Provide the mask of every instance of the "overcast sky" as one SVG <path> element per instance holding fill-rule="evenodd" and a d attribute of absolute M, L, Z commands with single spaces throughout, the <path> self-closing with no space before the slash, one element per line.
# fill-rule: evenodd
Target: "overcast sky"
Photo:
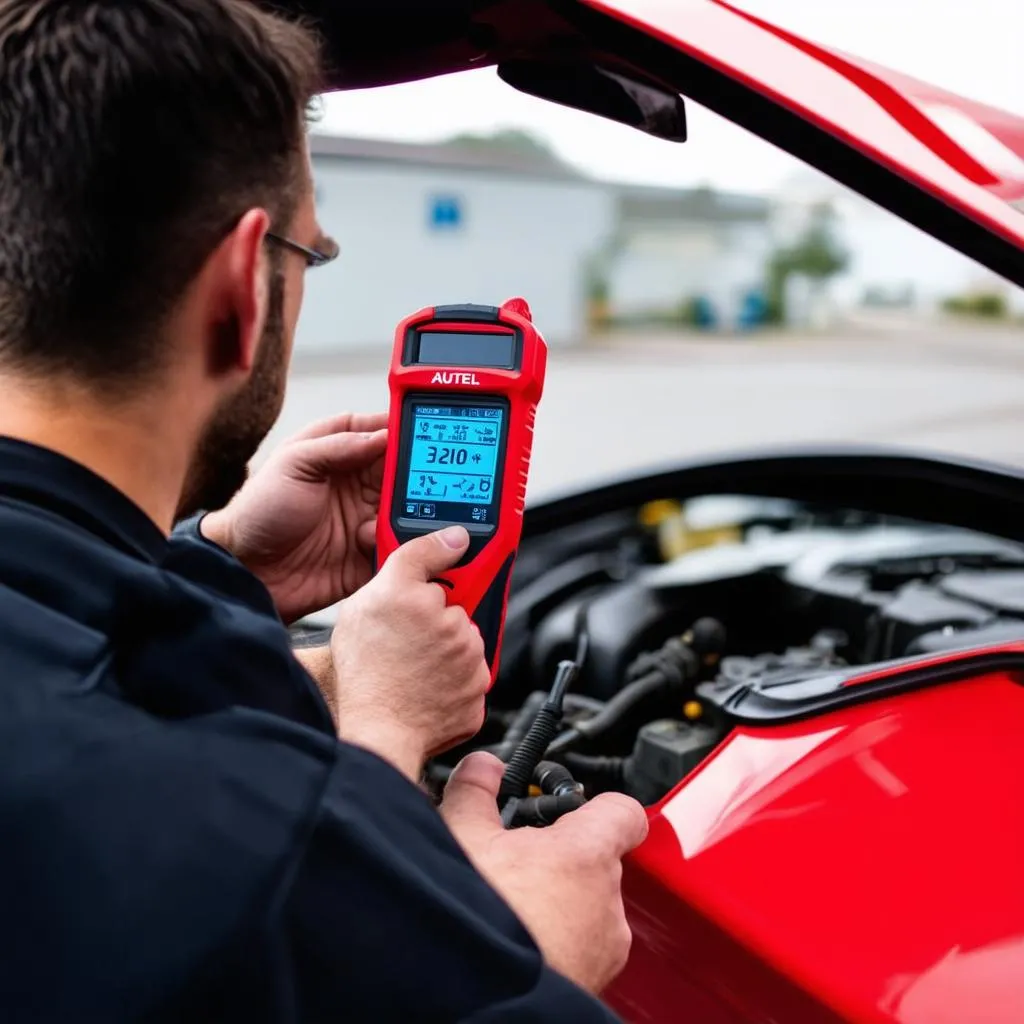
<path fill-rule="evenodd" d="M 508 127 L 527 128 L 553 145 L 562 157 L 598 177 L 673 185 L 713 184 L 721 188 L 769 192 L 800 167 L 791 158 L 713 114 L 689 104 L 690 141 L 680 146 L 649 138 L 633 130 L 519 94 L 496 78 L 490 69 L 400 86 L 329 96 L 319 130 L 370 137 L 433 141 L 461 131 L 487 131 Z M 978 100 L 1024 114 L 1024 0 L 735 0 L 736 5 L 814 40 L 843 49 Z"/>

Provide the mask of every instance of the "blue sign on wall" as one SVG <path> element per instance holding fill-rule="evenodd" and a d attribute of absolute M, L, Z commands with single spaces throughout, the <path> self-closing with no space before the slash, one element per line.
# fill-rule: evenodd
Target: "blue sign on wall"
<path fill-rule="evenodd" d="M 461 198 L 451 195 L 435 195 L 430 198 L 428 223 L 431 230 L 457 230 L 462 226 L 463 218 L 463 208 Z"/>

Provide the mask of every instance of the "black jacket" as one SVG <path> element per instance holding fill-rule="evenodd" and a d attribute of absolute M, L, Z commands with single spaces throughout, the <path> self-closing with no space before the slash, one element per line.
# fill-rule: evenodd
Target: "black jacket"
<path fill-rule="evenodd" d="M 43 449 L 0 438 L 0 1021 L 15 1022 L 285 1022 L 612 1021 L 610 1013 L 547 967 L 514 914 L 473 869 L 425 796 L 384 761 L 335 739 L 329 714 L 312 681 L 296 662 L 266 589 L 230 555 L 193 535 L 166 538 L 135 505 L 85 468 Z"/>

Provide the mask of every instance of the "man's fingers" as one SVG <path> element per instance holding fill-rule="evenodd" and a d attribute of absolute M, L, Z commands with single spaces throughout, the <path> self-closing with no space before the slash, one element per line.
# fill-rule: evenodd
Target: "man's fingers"
<path fill-rule="evenodd" d="M 601 848 L 618 857 L 623 856 L 643 842 L 648 832 L 648 819 L 642 805 L 634 799 L 618 793 L 604 793 L 596 796 L 582 807 L 561 819 L 551 827 L 564 832 L 572 831 L 580 836 L 580 841 L 592 846 L 597 843 Z"/>
<path fill-rule="evenodd" d="M 342 472 L 349 472 L 364 468 L 381 458 L 387 447 L 387 431 L 383 429 L 370 433 L 340 433 L 305 441 L 294 449 L 300 464 L 314 474 L 320 476 L 329 476 Z"/>
<path fill-rule="evenodd" d="M 315 422 L 289 438 L 286 443 L 290 443 L 324 437 L 334 434 L 353 433 L 372 433 L 387 427 L 388 413 L 359 414 L 344 413 Z"/>
<path fill-rule="evenodd" d="M 387 559 L 381 571 L 405 581 L 428 582 L 457 563 L 469 546 L 469 534 L 462 526 L 452 526 L 411 540 L 398 547 Z"/>
<path fill-rule="evenodd" d="M 475 827 L 488 826 L 497 831 L 502 831 L 502 825 L 496 802 L 505 766 L 497 757 L 485 752 L 475 752 L 464 758 L 454 769 L 445 788 L 440 810 L 446 822 L 453 831 L 461 824 L 470 824 Z"/>
<path fill-rule="evenodd" d="M 377 522 L 375 518 L 362 523 L 357 527 L 356 541 L 360 548 L 367 553 L 371 553 L 375 546 L 376 540 L 376 532 Z"/>

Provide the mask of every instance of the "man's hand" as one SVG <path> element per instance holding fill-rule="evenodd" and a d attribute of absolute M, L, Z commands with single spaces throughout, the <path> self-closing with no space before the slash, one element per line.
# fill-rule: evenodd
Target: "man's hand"
<path fill-rule="evenodd" d="M 447 606 L 443 587 L 429 581 L 457 563 L 469 545 L 469 535 L 463 527 L 453 527 L 408 541 L 391 554 L 375 578 L 340 605 L 332 643 L 337 683 L 336 711 L 340 738 L 381 755 L 417 783 L 427 759 L 474 735 L 482 726 L 485 714 L 484 696 L 491 681 L 480 633 L 460 606 Z"/>
<path fill-rule="evenodd" d="M 247 483 L 225 509 L 211 513 L 201 521 L 202 534 L 230 551 L 266 585 L 283 620 L 287 623 L 332 604 L 356 591 L 372 576 L 372 556 L 386 440 L 386 413 L 362 416 L 347 414 L 316 424 L 283 444 Z"/>
<path fill-rule="evenodd" d="M 450 775 L 440 811 L 470 860 L 514 910 L 535 939 L 549 965 L 594 995 L 602 991 L 625 966 L 631 942 L 621 894 L 621 858 L 645 839 L 649 825 L 641 804 L 621 794 L 604 793 L 547 828 L 503 830 L 496 801 L 505 765 L 488 753 L 474 753 L 465 758 Z"/>

